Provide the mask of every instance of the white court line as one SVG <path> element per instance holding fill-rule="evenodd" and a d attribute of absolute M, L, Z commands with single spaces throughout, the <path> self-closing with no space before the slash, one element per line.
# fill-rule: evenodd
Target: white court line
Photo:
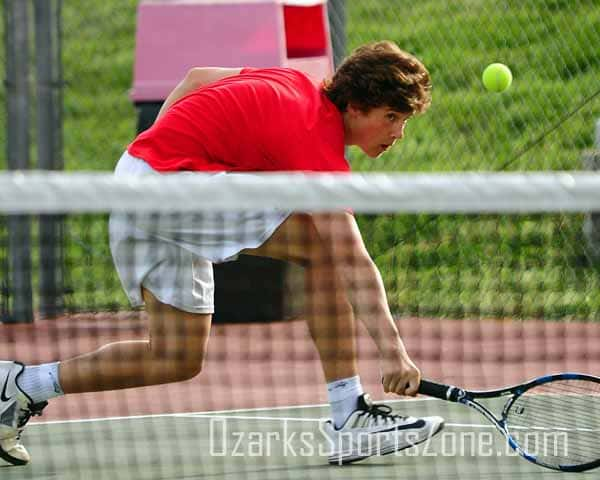
<path fill-rule="evenodd" d="M 152 418 L 181 418 L 200 419 L 204 420 L 213 419 L 250 420 L 261 421 L 290 422 L 321 423 L 325 418 L 274 417 L 256 416 L 224 415 L 198 414 L 194 414 L 170 414 L 137 416 L 112 417 L 93 419 L 69 420 L 40 422 L 30 423 L 28 427 L 63 424 L 72 424 L 101 422 L 125 420 L 134 420 Z M 444 428 L 477 429 L 496 429 L 492 424 L 473 424 L 451 423 L 446 423 Z"/>
<path fill-rule="evenodd" d="M 310 404 L 306 405 L 282 406 L 271 407 L 249 408 L 226 410 L 222 410 L 192 413 L 186 414 L 187 415 L 220 414 L 246 412 L 275 411 L 303 409 L 310 408 L 328 408 L 330 404 Z M 437 399 L 429 397 L 425 397 L 423 398 L 410 398 L 394 400 L 378 400 L 374 403 L 397 404 L 407 402 L 422 402 L 437 401 Z"/>
<path fill-rule="evenodd" d="M 252 416 L 230 415 L 218 415 L 203 414 L 199 415 L 181 415 L 186 417 L 208 419 L 212 418 L 227 419 L 252 420 L 270 421 L 299 422 L 307 422 L 318 423 L 323 421 L 323 418 L 300 418 L 278 417 Z M 460 428 L 495 429 L 495 426 L 491 424 L 472 424 L 450 423 L 445 423 L 445 427 Z"/>
<path fill-rule="evenodd" d="M 211 419 L 251 420 L 258 421 L 291 422 L 320 423 L 324 421 L 324 418 L 279 417 L 257 416 L 231 415 L 215 415 L 208 413 L 196 413 L 192 414 L 168 414 L 156 415 L 136 416 L 114 417 L 94 419 L 68 420 L 30 423 L 30 427 L 40 426 L 62 424 L 71 424 L 101 422 L 124 420 L 132 420 L 152 418 L 189 418 L 206 420 Z M 451 423 L 446 423 L 445 428 L 476 429 L 494 429 L 494 426 L 490 424 L 473 424 Z"/>
<path fill-rule="evenodd" d="M 80 423 L 102 422 L 111 421 L 144 419 L 151 418 L 188 417 L 204 416 L 218 414 L 224 414 L 248 412 L 276 411 L 287 410 L 294 410 L 312 408 L 322 408 L 329 407 L 329 404 L 310 404 L 306 405 L 281 406 L 239 409 L 208 411 L 180 413 L 140 415 L 135 416 L 102 417 L 96 418 L 47 421 L 37 421 L 28 423 L 28 427 L 39 425 L 67 424 Z M 383 400 L 382 402 L 388 404 L 393 404 L 405 402 L 419 402 L 437 400 L 432 398 L 427 397 L 425 398 L 415 398 L 396 400 Z"/>
<path fill-rule="evenodd" d="M 201 412 L 197 413 L 173 413 L 157 415 L 143 415 L 124 417 L 93 418 L 77 420 L 57 420 L 45 422 L 38 422 L 32 423 L 28 426 L 56 425 L 65 424 L 102 422 L 122 420 L 137 420 L 147 418 L 184 418 L 208 420 L 213 419 L 236 420 L 251 420 L 267 422 L 282 422 L 317 423 L 324 422 L 325 418 L 284 417 L 274 417 L 243 415 L 226 415 L 214 414 L 217 412 Z M 497 428 L 490 423 L 485 424 L 467 423 L 445 423 L 444 428 L 454 428 L 470 430 L 476 429 L 477 430 L 484 429 L 494 430 Z M 526 427 L 536 429 L 554 431 L 560 430 L 571 431 L 572 429 L 563 429 L 557 428 L 551 429 L 539 427 Z M 574 429 L 589 432 L 597 432 L 600 430 L 590 429 Z M 511 430 L 519 430 L 519 426 L 513 426 Z"/>
<path fill-rule="evenodd" d="M 301 422 L 318 423 L 322 422 L 327 419 L 321 418 L 303 418 L 297 417 L 293 418 L 287 417 L 270 417 L 258 416 L 220 415 L 195 415 L 191 416 L 184 416 L 188 418 L 211 419 L 225 419 L 248 420 L 273 421 L 294 422 Z"/>
<path fill-rule="evenodd" d="M 262 407 L 258 408 L 208 411 L 180 413 L 160 414 L 155 414 L 131 416 L 103 417 L 87 419 L 79 419 L 31 422 L 28 426 L 41 425 L 62 424 L 99 422 L 111 421 L 144 419 L 153 418 L 188 417 L 194 417 L 205 416 L 215 414 L 222 414 L 248 412 L 275 411 L 289 409 L 291 410 L 298 409 L 325 407 L 329 405 L 325 404 L 318 404 L 316 405 L 307 405 L 280 407 Z"/>

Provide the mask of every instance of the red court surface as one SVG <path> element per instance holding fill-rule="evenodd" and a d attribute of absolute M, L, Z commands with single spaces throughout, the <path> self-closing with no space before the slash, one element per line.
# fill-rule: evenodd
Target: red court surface
<path fill-rule="evenodd" d="M 207 358 L 202 373 L 192 380 L 174 384 L 118 391 L 68 396 L 54 400 L 44 413 L 43 420 L 72 419 L 236 409 L 325 403 L 327 399 L 324 379 L 318 357 L 303 320 L 268 324 L 213 325 Z M 566 323 L 535 321 L 519 322 L 496 320 L 448 320 L 413 318 L 402 318 L 397 321 L 404 341 L 413 359 L 426 377 L 470 388 L 492 388 L 519 382 L 542 374 L 563 371 L 577 371 L 594 374 L 600 374 L 600 327 L 593 323 Z M 0 358 L 35 363 L 59 360 L 90 351 L 108 342 L 120 340 L 145 338 L 146 333 L 143 313 L 104 313 L 100 314 L 79 314 L 53 320 L 38 320 L 34 324 L 0 325 Z M 382 393 L 376 347 L 361 326 L 359 330 L 359 365 L 363 386 L 376 399 L 393 398 Z"/>

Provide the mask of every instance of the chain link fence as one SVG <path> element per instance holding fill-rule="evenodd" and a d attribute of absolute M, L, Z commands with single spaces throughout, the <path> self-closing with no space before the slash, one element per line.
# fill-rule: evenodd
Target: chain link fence
<path fill-rule="evenodd" d="M 359 2 L 334 0 L 336 13 L 331 15 L 333 43 L 349 51 L 362 43 L 380 39 L 390 39 L 422 59 L 431 71 L 434 86 L 432 107 L 427 114 L 410 122 L 405 141 L 383 159 L 373 163 L 351 149 L 350 154 L 359 170 L 550 170 L 579 168 L 581 150 L 593 146 L 594 119 L 599 110 L 597 101 L 588 104 L 528 152 L 516 158 L 524 148 L 597 91 L 600 64 L 600 0 L 461 0 L 450 2 L 435 0 L 408 2 L 404 0 L 367 0 Z M 66 170 L 108 170 L 135 133 L 135 110 L 128 96 L 132 78 L 137 0 L 94 2 L 67 0 L 62 5 L 63 67 L 65 80 L 64 97 L 64 157 Z M 513 70 L 514 82 L 510 90 L 501 95 L 484 92 L 480 79 L 484 66 L 495 61 L 506 63 Z M 6 118 L 3 114 L 0 126 L 0 139 L 6 144 Z M 0 74 L 5 78 L 5 47 L 0 52 Z M 0 167 L 6 168 L 6 151 L 0 152 Z M 5 88 L 2 84 L 0 98 L 5 99 Z M 345 24 L 346 34 L 340 32 Z"/>
<path fill-rule="evenodd" d="M 553 170 L 581 169 L 582 151 L 593 146 L 595 119 L 599 116 L 600 62 L 600 0 L 421 0 L 415 3 L 404 0 L 330 0 L 330 21 L 337 62 L 343 55 L 362 43 L 388 38 L 419 57 L 429 68 L 433 81 L 433 104 L 427 113 L 409 121 L 403 141 L 381 159 L 371 160 L 353 148 L 347 152 L 356 171 Z M 137 112 L 128 94 L 132 84 L 137 0 L 106 0 L 99 2 L 64 0 L 61 19 L 64 112 L 63 116 L 64 166 L 66 170 L 111 170 L 125 147 L 135 136 Z M 126 305 L 112 267 L 104 223 L 91 219 L 68 220 L 65 230 L 67 308 L 98 310 Z M 502 95 L 485 92 L 480 75 L 487 64 L 498 61 L 507 64 L 515 75 L 512 87 Z M 5 25 L 3 21 L 0 54 L 0 75 L 6 79 Z M 6 267 L 6 226 L 0 235 L 0 263 Z M 0 116 L 0 143 L 6 145 L 6 115 Z M 8 167 L 6 148 L 0 152 L 0 169 Z M 6 104 L 6 83 L 0 85 L 0 99 Z M 92 276 L 86 273 L 91 267 L 102 270 Z M 89 285 L 102 278 L 106 285 Z M 0 6 L 3 18 L 8 0 Z M 30 165 L 34 168 L 38 157 L 34 154 Z M 161 68 L 161 58 L 155 58 L 156 68 Z"/>
<path fill-rule="evenodd" d="M 582 149 L 593 146 L 594 119 L 600 111 L 597 98 L 584 106 L 568 121 L 561 123 L 561 119 L 597 93 L 600 86 L 600 3 L 596 0 L 466 0 L 456 1 L 424 0 L 420 2 L 367 0 L 363 2 L 348 2 L 348 48 L 378 38 L 389 38 L 421 58 L 430 69 L 433 81 L 433 105 L 426 115 L 410 123 L 401 146 L 376 165 L 358 155 L 353 155 L 360 169 L 407 170 L 553 170 L 579 169 Z M 501 61 L 512 69 L 514 80 L 511 90 L 500 95 L 485 92 L 480 75 L 487 64 Z M 533 146 L 533 142 L 557 125 L 561 125 Z"/>

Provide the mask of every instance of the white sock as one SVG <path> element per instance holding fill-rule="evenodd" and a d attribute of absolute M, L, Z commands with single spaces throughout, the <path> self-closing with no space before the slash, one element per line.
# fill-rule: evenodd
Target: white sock
<path fill-rule="evenodd" d="M 358 375 L 353 377 L 337 380 L 327 384 L 329 401 L 330 402 L 333 421 L 335 428 L 341 428 L 348 418 L 357 408 L 358 399 L 364 392 Z"/>
<path fill-rule="evenodd" d="M 59 383 L 59 376 L 58 374 L 59 362 L 55 362 L 33 366 L 26 366 L 25 369 L 18 379 L 18 385 L 24 393 L 25 393 L 32 399 L 33 403 L 39 403 L 58 396 L 65 395 Z"/>

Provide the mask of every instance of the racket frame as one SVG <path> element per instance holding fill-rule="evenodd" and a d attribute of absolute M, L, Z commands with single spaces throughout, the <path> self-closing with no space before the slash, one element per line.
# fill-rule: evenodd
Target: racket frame
<path fill-rule="evenodd" d="M 456 386 L 443 384 L 424 379 L 420 382 L 419 393 L 432 397 L 451 402 L 463 404 L 474 409 L 487 418 L 506 439 L 511 448 L 522 457 L 531 462 L 555 470 L 570 472 L 579 472 L 589 470 L 600 466 L 600 459 L 583 464 L 567 465 L 552 465 L 545 463 L 523 449 L 509 432 L 506 420 L 508 414 L 515 401 L 527 391 L 535 387 L 559 380 L 583 380 L 590 381 L 600 384 L 600 377 L 579 373 L 565 372 L 538 377 L 520 384 L 493 390 L 467 390 Z M 497 417 L 487 408 L 476 400 L 481 399 L 502 398 L 509 397 L 503 407 L 501 417 Z"/>

